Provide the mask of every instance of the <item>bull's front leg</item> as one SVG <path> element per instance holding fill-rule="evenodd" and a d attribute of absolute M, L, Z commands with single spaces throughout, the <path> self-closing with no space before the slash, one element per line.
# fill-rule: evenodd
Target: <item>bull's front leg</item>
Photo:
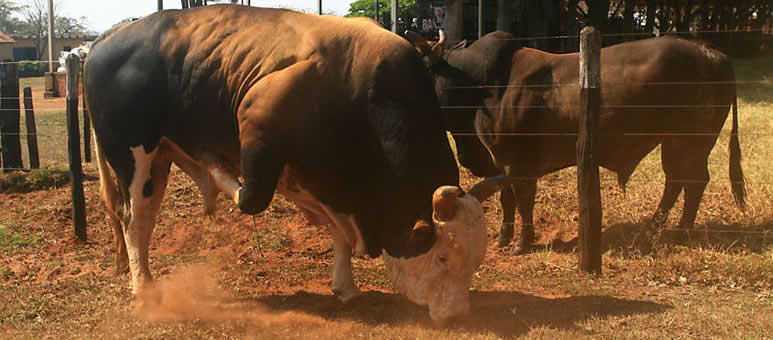
<path fill-rule="evenodd" d="M 244 182 L 234 195 L 234 200 L 242 212 L 252 215 L 257 214 L 267 209 L 273 197 L 275 189 L 284 167 L 284 164 L 273 149 L 260 140 L 247 138 L 242 140 L 241 151 L 241 172 L 244 177 Z"/>
<path fill-rule="evenodd" d="M 334 263 L 332 275 L 332 290 L 341 302 L 346 303 L 350 301 L 354 298 L 360 295 L 359 289 L 354 282 L 352 273 L 351 258 L 353 254 L 352 247 L 346 241 L 344 233 L 335 225 L 331 225 L 330 229 L 334 239 Z"/>

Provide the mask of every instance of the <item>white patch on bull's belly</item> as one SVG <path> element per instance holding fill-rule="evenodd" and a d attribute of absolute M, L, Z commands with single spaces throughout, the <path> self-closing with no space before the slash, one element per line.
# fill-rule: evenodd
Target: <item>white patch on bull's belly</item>
<path fill-rule="evenodd" d="M 330 225 L 330 227 L 338 229 L 338 235 L 344 235 L 346 243 L 360 256 L 368 252 L 360 231 L 360 227 L 353 216 L 336 212 L 330 207 L 324 204 L 314 197 L 309 191 L 304 188 L 295 180 L 293 170 L 288 166 L 285 167 L 277 185 L 277 191 L 301 208 L 310 223 L 316 225 Z"/>

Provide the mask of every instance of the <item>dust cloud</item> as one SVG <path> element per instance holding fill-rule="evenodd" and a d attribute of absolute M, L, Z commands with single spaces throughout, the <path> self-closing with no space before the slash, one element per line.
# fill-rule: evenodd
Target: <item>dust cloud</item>
<path fill-rule="evenodd" d="M 217 270 L 215 265 L 207 264 L 198 264 L 178 267 L 155 283 L 153 287 L 147 289 L 137 298 L 134 312 L 137 317 L 146 321 L 152 321 L 171 322 L 192 320 L 214 322 L 222 322 L 237 321 L 264 328 L 301 329 L 329 328 L 330 323 L 320 317 L 298 312 L 285 312 L 279 313 L 270 311 L 267 307 L 253 302 L 245 302 L 236 298 L 218 285 L 216 278 Z M 341 332 L 340 323 L 336 328 Z"/>

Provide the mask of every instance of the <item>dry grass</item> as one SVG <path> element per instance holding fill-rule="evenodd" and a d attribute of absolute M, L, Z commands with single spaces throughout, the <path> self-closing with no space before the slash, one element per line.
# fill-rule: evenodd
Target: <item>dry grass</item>
<path fill-rule="evenodd" d="M 485 262 L 473 279 L 472 314 L 448 328 L 432 327 L 426 310 L 392 293 L 379 259 L 353 258 L 355 281 L 366 293 L 347 306 L 336 302 L 329 289 L 333 256 L 329 233 L 322 227 L 309 226 L 293 205 L 278 195 L 270 209 L 258 216 L 257 223 L 233 210 L 233 204 L 221 198 L 219 219 L 201 217 L 201 198 L 189 179 L 174 171 L 151 247 L 152 268 L 166 299 L 150 310 L 135 310 L 126 276 L 112 277 L 110 226 L 105 222 L 94 179 L 85 183 L 90 226 L 88 246 L 73 243 L 69 229 L 69 192 L 67 188 L 23 194 L 0 194 L 0 244 L 4 244 L 0 261 L 0 338 L 311 338 L 336 339 L 367 338 L 412 339 L 587 338 L 765 338 L 773 334 L 773 210 L 770 206 L 773 175 L 769 169 L 773 128 L 772 86 L 740 87 L 740 122 L 743 165 L 748 185 L 748 208 L 743 212 L 734 205 L 727 176 L 728 124 L 710 158 L 711 181 L 699 211 L 695 229 L 690 232 L 672 230 L 681 214 L 680 201 L 672 212 L 666 231 L 650 230 L 642 222 L 648 219 L 660 198 L 664 180 L 657 150 L 641 163 L 624 194 L 611 173 L 602 171 L 605 246 L 603 276 L 578 274 L 574 252 L 576 207 L 575 173 L 572 168 L 544 177 L 539 184 L 535 219 L 540 249 L 524 256 L 512 256 L 508 250 L 490 247 Z M 773 59 L 742 60 L 738 66 L 739 80 L 771 76 Z M 502 216 L 498 203 L 492 199 L 484 204 L 490 223 L 489 236 L 493 240 Z M 464 188 L 478 180 L 463 170 Z M 86 166 L 87 173 L 94 174 L 94 166 Z M 61 150 L 48 150 L 52 156 Z"/>

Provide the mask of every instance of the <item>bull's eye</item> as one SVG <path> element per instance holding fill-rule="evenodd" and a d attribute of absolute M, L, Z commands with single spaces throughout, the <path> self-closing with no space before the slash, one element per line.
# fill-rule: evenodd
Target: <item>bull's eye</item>
<path fill-rule="evenodd" d="M 439 255 L 438 260 L 441 264 L 444 264 L 448 262 L 448 258 L 445 256 L 440 256 Z"/>

